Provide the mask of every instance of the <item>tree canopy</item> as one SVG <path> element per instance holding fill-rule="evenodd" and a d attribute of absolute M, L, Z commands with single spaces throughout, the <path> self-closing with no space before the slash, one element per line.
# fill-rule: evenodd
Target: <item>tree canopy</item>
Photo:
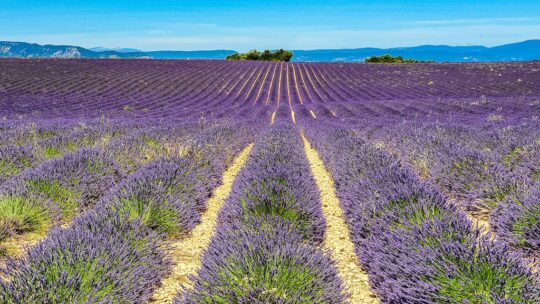
<path fill-rule="evenodd" d="M 225 58 L 228 60 L 245 60 L 268 61 L 282 61 L 289 62 L 293 56 L 293 54 L 290 50 L 279 49 L 274 52 L 267 50 L 260 52 L 254 49 L 246 53 L 237 53 L 229 55 Z"/>
<path fill-rule="evenodd" d="M 365 58 L 365 63 L 433 63 L 434 61 L 417 60 L 409 58 L 410 59 L 405 59 L 401 56 L 394 57 L 394 56 L 387 54 L 386 55 L 378 56 L 372 56 L 366 59 Z"/>

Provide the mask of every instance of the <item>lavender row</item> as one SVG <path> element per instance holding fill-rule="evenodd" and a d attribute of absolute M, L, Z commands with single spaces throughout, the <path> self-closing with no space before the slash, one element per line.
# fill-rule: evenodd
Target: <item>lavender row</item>
<path fill-rule="evenodd" d="M 0 146 L 0 184 L 26 169 L 34 167 L 41 164 L 50 159 L 58 158 L 83 148 L 90 148 L 94 147 L 100 149 L 104 148 L 108 141 L 123 134 L 128 129 L 119 129 L 109 125 L 99 124 L 95 126 L 77 128 L 73 131 L 65 134 L 61 134 L 56 136 L 27 143 L 21 146 L 10 144 Z"/>
<path fill-rule="evenodd" d="M 122 154 L 128 149 L 113 149 L 113 145 L 107 144 L 108 140 L 129 130 L 105 124 L 93 127 L 80 127 L 69 133 L 59 135 L 20 147 L 11 144 L 0 148 L 1 159 L 0 164 L 2 181 L 6 183 L 0 187 L 1 204 L 0 219 L 0 237 L 2 241 L 10 237 L 30 232 L 43 232 L 52 226 L 68 222 L 74 216 L 92 207 L 102 195 L 126 175 L 126 171 L 119 167 L 115 161 L 107 155 L 112 151 Z M 83 149 L 73 153 L 68 152 L 86 146 L 96 146 L 95 149 Z M 69 153 L 65 156 L 58 159 L 63 153 Z M 54 157 L 48 161 L 45 161 L 48 157 Z M 47 153 L 54 149 L 55 153 Z"/>
<path fill-rule="evenodd" d="M 540 182 L 531 186 L 531 190 L 527 192 L 518 194 L 514 197 L 505 199 L 493 210 L 490 220 L 491 227 L 495 232 L 497 239 L 501 240 L 512 246 L 512 248 L 521 252 L 527 257 L 532 259 L 531 263 L 538 269 L 540 265 L 538 264 L 540 257 Z"/>
<path fill-rule="evenodd" d="M 222 122 L 192 134 L 189 145 L 185 143 L 185 150 L 181 156 L 176 155 L 168 157 L 164 155 L 146 164 L 113 189 L 109 193 L 99 204 L 103 209 L 110 209 L 119 214 L 126 215 L 131 219 L 139 218 L 146 225 L 153 230 L 168 237 L 185 236 L 199 221 L 201 213 L 206 207 L 206 203 L 211 194 L 213 189 L 219 185 L 222 174 L 228 166 L 232 164 L 233 159 L 252 139 L 254 132 L 239 124 L 227 122 Z"/>
<path fill-rule="evenodd" d="M 10 280 L 0 281 L 0 301 L 6 303 L 142 303 L 141 299 L 148 298 L 152 288 L 158 284 L 161 277 L 166 273 L 170 263 L 159 247 L 159 236 L 136 220 L 128 220 L 120 215 L 98 208 L 76 219 L 69 228 L 63 229 L 58 228 L 51 231 L 47 238 L 28 250 L 25 256 L 16 260 L 9 259 L 2 275 Z"/>
<path fill-rule="evenodd" d="M 67 125 L 53 120 L 44 124 L 35 124 L 33 120 L 18 121 L 14 120 L 6 120 L 2 125 L 0 132 L 0 146 L 6 145 L 10 144 L 20 146 L 41 140 L 64 134 L 68 134 L 74 125 L 72 124 Z"/>
<path fill-rule="evenodd" d="M 112 160 L 97 151 L 84 149 L 79 152 L 70 154 L 63 158 L 51 160 L 33 169 L 25 171 L 6 182 L 0 189 L 0 225 L 4 233 L 2 239 L 27 232 L 42 231 L 51 226 L 68 220 L 81 211 L 91 207 L 100 197 L 104 193 L 122 178 L 123 174 Z"/>
<path fill-rule="evenodd" d="M 217 229 L 209 247 L 202 258 L 202 269 L 193 277 L 194 287 L 178 295 L 175 303 L 208 303 L 212 302 L 241 303 L 344 303 L 345 295 L 334 265 L 328 253 L 320 248 L 325 224 L 315 183 L 309 173 L 309 167 L 303 151 L 301 139 L 297 131 L 289 126 L 278 125 L 265 132 L 255 144 L 250 158 L 235 181 L 231 195 L 227 200 L 219 216 Z"/>
<path fill-rule="evenodd" d="M 135 131 L 124 136 L 116 138 L 108 143 L 104 148 L 105 153 L 115 160 L 125 172 L 132 173 L 145 164 L 161 157 L 167 157 L 181 156 L 191 143 L 190 133 L 196 129 L 198 125 L 188 124 L 184 126 L 158 126 Z"/>
<path fill-rule="evenodd" d="M 410 162 L 427 178 L 459 200 L 469 211 L 478 216 L 488 218 L 495 233 L 500 239 L 511 245 L 513 249 L 524 252 L 529 256 L 537 257 L 539 239 L 540 220 L 535 205 L 538 201 L 537 189 L 539 189 L 540 155 L 540 144 L 536 141 L 539 135 L 536 122 L 517 125 L 503 126 L 492 125 L 472 133 L 466 125 L 459 128 L 447 125 L 426 125 L 409 132 L 391 130 L 394 140 L 390 148 Z"/>
<path fill-rule="evenodd" d="M 341 102 L 359 104 L 369 101 L 394 100 L 414 100 L 443 98 L 454 99 L 490 97 L 502 98 L 515 96 L 536 97 L 540 95 L 539 71 L 537 62 L 517 63 L 461 64 L 379 65 L 319 63 L 276 63 L 209 61 L 202 60 L 180 61 L 129 60 L 116 62 L 75 60 L 71 61 L 43 60 L 0 60 L 0 68 L 6 72 L 0 79 L 4 89 L 0 94 L 0 115 L 13 119 L 24 118 L 54 118 L 60 116 L 71 118 L 124 117 L 138 118 L 145 117 L 175 119 L 228 110 L 233 107 L 248 108 L 255 103 L 261 104 L 268 100 L 275 102 L 277 96 L 289 97 L 292 104 L 303 104 Z"/>
<path fill-rule="evenodd" d="M 160 156 L 167 149 L 165 145 L 178 138 L 182 133 L 187 140 L 186 134 L 193 128 L 165 128 L 155 127 L 144 132 L 137 132 L 123 136 L 108 143 L 109 139 L 129 131 L 123 128 L 105 125 L 99 125 L 94 128 L 82 128 L 65 135 L 61 135 L 43 140 L 31 148 L 9 145 L 1 148 L 3 177 L 10 178 L 0 189 L 2 200 L 2 209 L 0 213 L 2 240 L 15 235 L 36 231 L 44 231 L 50 226 L 68 222 L 73 216 L 92 207 L 102 195 L 132 170 L 143 163 Z M 58 152 L 62 151 L 60 147 L 75 147 L 79 145 L 95 145 L 96 149 L 84 149 L 61 158 L 52 159 L 35 168 L 23 171 L 27 167 L 43 162 L 44 157 L 38 156 L 38 150 L 47 150 L 47 147 L 54 147 Z M 191 143 L 185 141 L 186 146 Z"/>
<path fill-rule="evenodd" d="M 219 182 L 217 178 L 250 138 L 248 130 L 236 124 L 221 124 L 221 131 L 216 128 L 206 130 L 194 136 L 194 143 L 183 158 L 160 158 L 145 165 L 114 188 L 90 211 L 75 220 L 68 229 L 54 229 L 46 239 L 30 250 L 26 257 L 16 260 L 9 260 L 4 273 L 10 279 L 0 283 L 0 299 L 7 303 L 31 302 L 50 303 L 142 303 L 147 301 L 163 276 L 169 271 L 170 263 L 167 256 L 159 246 L 166 237 L 180 236 L 188 232 L 195 224 L 213 187 Z"/>
<path fill-rule="evenodd" d="M 306 130 L 306 134 L 320 152 L 335 180 L 336 188 L 350 228 L 358 256 L 368 273 L 371 286 L 384 303 L 537 303 L 540 299 L 540 291 L 537 278 L 518 256 L 509 252 L 507 247 L 480 234 L 454 205 L 448 204 L 446 198 L 429 184 L 418 179 L 415 172 L 381 150 L 367 144 L 354 130 L 334 129 L 328 124 L 313 125 Z"/>

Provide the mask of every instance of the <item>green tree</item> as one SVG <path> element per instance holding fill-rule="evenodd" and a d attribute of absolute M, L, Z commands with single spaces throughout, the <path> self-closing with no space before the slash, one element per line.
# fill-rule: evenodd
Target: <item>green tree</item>
<path fill-rule="evenodd" d="M 246 53 L 237 53 L 229 55 L 225 58 L 228 60 L 251 60 L 274 61 L 282 61 L 289 62 L 293 56 L 292 52 L 287 50 L 281 49 L 276 50 L 274 53 L 269 50 L 264 50 L 262 53 L 254 49 Z"/>
<path fill-rule="evenodd" d="M 432 63 L 435 61 L 427 61 L 411 59 L 405 59 L 401 56 L 394 57 L 394 56 L 387 54 L 380 56 L 372 56 L 364 60 L 365 63 Z"/>
<path fill-rule="evenodd" d="M 235 53 L 230 55 L 229 55 L 225 58 L 228 60 L 241 60 L 241 55 L 239 53 Z"/>
<path fill-rule="evenodd" d="M 247 53 L 245 55 L 245 59 L 248 60 L 260 60 L 260 54 L 256 49 L 252 49 L 254 50 L 251 50 Z"/>
<path fill-rule="evenodd" d="M 264 50 L 260 55 L 260 60 L 267 61 L 272 61 L 274 56 L 273 55 L 270 50 Z"/>

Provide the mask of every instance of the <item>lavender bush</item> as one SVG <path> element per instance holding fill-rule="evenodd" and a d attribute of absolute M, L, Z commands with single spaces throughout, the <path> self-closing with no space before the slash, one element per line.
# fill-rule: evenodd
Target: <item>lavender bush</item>
<path fill-rule="evenodd" d="M 345 299 L 343 287 L 328 253 L 320 249 L 318 245 L 322 240 L 325 225 L 313 179 L 308 175 L 309 169 L 307 161 L 303 153 L 302 143 L 298 133 L 287 126 L 278 125 L 266 132 L 254 147 L 252 156 L 234 183 L 232 194 L 226 202 L 219 217 L 219 225 L 208 249 L 203 256 L 202 268 L 193 279 L 195 283 L 194 288 L 178 295 L 175 302 L 182 303 L 220 302 L 247 303 L 342 303 Z"/>
<path fill-rule="evenodd" d="M 35 168 L 25 171 L 6 182 L 0 189 L 0 222 L 11 227 L 8 231 L 19 233 L 36 230 L 49 224 L 60 220 L 67 221 L 77 213 L 85 210 L 92 206 L 101 196 L 121 179 L 122 175 L 115 163 L 97 151 L 91 150 L 83 150 L 73 154 L 69 154 L 62 158 L 49 161 Z"/>
<path fill-rule="evenodd" d="M 185 233 L 193 228 L 198 221 L 201 211 L 205 208 L 205 203 L 211 193 L 211 188 L 207 185 L 204 172 L 186 159 L 170 160 L 161 159 L 148 164 L 122 182 L 114 191 L 100 202 L 105 208 L 109 208 L 122 215 L 126 214 L 130 220 L 139 219 L 146 225 L 160 233 L 165 233 L 171 236 Z"/>
<path fill-rule="evenodd" d="M 536 184 L 531 185 L 531 191 L 522 194 L 515 198 L 506 200 L 495 209 L 491 218 L 491 224 L 496 233 L 498 238 L 536 259 L 540 258 L 539 252 L 540 248 L 540 206 L 539 202 L 540 198 L 540 186 L 537 182 Z"/>
<path fill-rule="evenodd" d="M 534 303 L 540 300 L 540 290 L 537 284 L 537 278 L 518 256 L 509 253 L 508 248 L 479 235 L 479 233 L 456 207 L 447 203 L 447 199 L 431 186 L 418 180 L 414 172 L 382 151 L 376 149 L 360 140 L 355 140 L 356 135 L 350 131 L 333 131 L 325 124 L 313 126 L 305 132 L 313 141 L 316 148 L 320 150 L 332 173 L 336 177 L 336 186 L 350 227 L 358 255 L 370 276 L 370 283 L 383 302 L 400 303 L 468 302 L 473 303 Z"/>
<path fill-rule="evenodd" d="M 197 275 L 194 289 L 176 299 L 175 303 L 317 303 L 343 303 L 344 299 L 342 287 L 328 253 L 306 243 L 303 236 L 289 224 L 274 218 L 252 219 L 253 228 L 237 227 L 239 229 L 219 229 L 202 260 L 203 267 Z"/>
<path fill-rule="evenodd" d="M 50 232 L 47 238 L 29 250 L 26 256 L 16 260 L 10 258 L 2 275 L 8 279 L 0 282 L 0 302 L 6 303 L 142 303 L 151 296 L 152 286 L 156 285 L 167 270 L 169 262 L 159 248 L 157 235 L 136 221 L 124 221 L 119 215 L 99 209 L 78 219 L 67 229 L 58 228 Z"/>
<path fill-rule="evenodd" d="M 25 169 L 34 166 L 37 162 L 36 158 L 33 152 L 30 148 L 16 146 L 14 145 L 8 145 L 0 147 L 0 185 L 12 176 L 19 173 Z"/>

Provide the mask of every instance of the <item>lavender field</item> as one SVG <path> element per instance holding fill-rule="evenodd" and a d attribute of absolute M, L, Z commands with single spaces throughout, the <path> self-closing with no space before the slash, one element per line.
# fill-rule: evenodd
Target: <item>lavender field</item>
<path fill-rule="evenodd" d="M 181 60 L 0 59 L 0 303 L 521 303 L 540 304 L 540 62 L 379 64 Z"/>

